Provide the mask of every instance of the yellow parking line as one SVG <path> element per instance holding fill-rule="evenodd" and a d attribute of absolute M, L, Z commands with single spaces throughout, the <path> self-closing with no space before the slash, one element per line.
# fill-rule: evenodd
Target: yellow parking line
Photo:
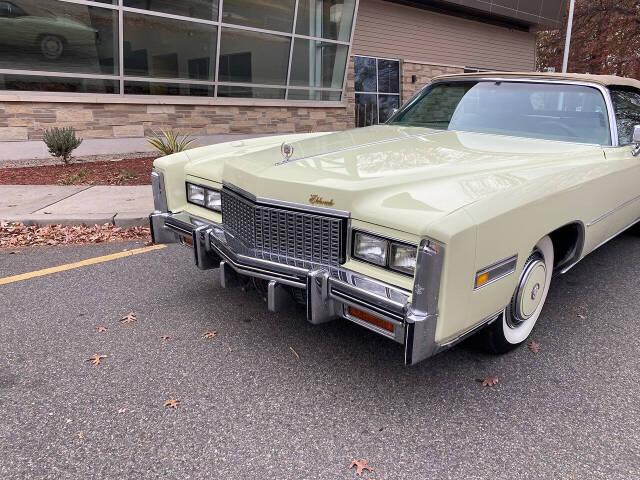
<path fill-rule="evenodd" d="M 91 265 L 105 262 L 160 249 L 165 248 L 167 245 L 155 245 L 116 253 L 98 257 L 91 258 L 77 262 L 62 265 L 12 276 L 0 278 L 0 285 L 2 285 L 25 280 L 37 277 Z"/>

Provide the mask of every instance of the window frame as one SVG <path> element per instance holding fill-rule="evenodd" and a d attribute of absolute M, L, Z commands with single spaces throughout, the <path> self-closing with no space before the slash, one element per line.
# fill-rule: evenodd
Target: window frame
<path fill-rule="evenodd" d="M 356 95 L 375 95 L 376 99 L 376 104 L 377 120 L 376 125 L 380 124 L 385 122 L 380 122 L 380 103 L 379 99 L 380 95 L 393 96 L 397 96 L 399 100 L 398 105 L 398 110 L 402 105 L 402 60 L 395 58 L 377 57 L 365 55 L 353 55 L 354 67 L 354 76 L 355 74 L 355 57 L 364 58 L 375 59 L 376 90 L 368 92 L 355 90 L 355 80 L 354 83 L 354 100 Z M 398 93 L 380 92 L 379 72 L 378 61 L 380 60 L 393 61 L 398 63 Z M 394 116 L 392 114 L 387 120 Z"/>
<path fill-rule="evenodd" d="M 328 39 L 300 34 L 296 33 L 298 6 L 303 0 L 295 0 L 291 32 L 283 32 L 223 22 L 222 17 L 225 0 L 218 0 L 218 19 L 210 20 L 124 6 L 123 0 L 115 0 L 115 4 L 102 3 L 98 1 L 86 0 L 49 0 L 53 2 L 60 2 L 115 11 L 118 13 L 117 31 L 118 45 L 118 75 L 86 74 L 39 70 L 7 69 L 0 68 L 0 75 L 10 75 L 34 77 L 52 77 L 94 80 L 109 80 L 119 82 L 119 93 L 100 93 L 52 92 L 44 90 L 10 90 L 0 89 L 0 100 L 4 95 L 38 97 L 50 96 L 61 97 L 58 101 L 71 101 L 68 97 L 76 97 L 80 102 L 82 97 L 90 97 L 95 99 L 97 94 L 103 96 L 106 102 L 125 103 L 142 98 L 162 102 L 169 99 L 175 100 L 175 96 L 125 94 L 125 82 L 135 82 L 140 81 L 163 84 L 187 84 L 208 86 L 213 87 L 213 95 L 208 97 L 179 97 L 186 100 L 192 99 L 194 104 L 250 104 L 306 105 L 333 106 L 346 104 L 346 88 L 348 72 L 346 66 L 344 72 L 342 86 L 338 88 L 303 86 L 293 86 L 290 82 L 294 43 L 297 38 L 347 46 L 347 66 L 351 55 L 356 19 L 359 7 L 359 0 L 355 1 L 354 13 L 348 41 Z M 159 17 L 169 19 L 217 26 L 217 35 L 215 47 L 215 72 L 213 80 L 199 80 L 183 78 L 140 77 L 124 74 L 124 16 L 127 12 Z M 223 29 L 232 29 L 273 35 L 288 38 L 290 42 L 285 84 L 270 84 L 227 82 L 219 81 L 220 47 Z M 218 85 L 233 87 L 247 87 L 285 89 L 285 100 L 233 97 L 218 97 Z M 290 90 L 327 91 L 340 93 L 340 100 L 288 100 Z"/>

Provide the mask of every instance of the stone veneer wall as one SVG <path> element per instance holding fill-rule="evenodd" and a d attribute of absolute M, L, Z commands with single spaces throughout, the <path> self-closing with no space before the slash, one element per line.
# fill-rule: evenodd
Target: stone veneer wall
<path fill-rule="evenodd" d="M 464 68 L 460 67 L 421 63 L 413 62 L 404 60 L 401 66 L 401 83 L 402 101 L 403 103 L 410 99 L 415 93 L 428 83 L 435 77 L 440 75 L 462 73 L 464 72 Z M 417 75 L 417 81 L 412 84 L 412 75 Z"/>

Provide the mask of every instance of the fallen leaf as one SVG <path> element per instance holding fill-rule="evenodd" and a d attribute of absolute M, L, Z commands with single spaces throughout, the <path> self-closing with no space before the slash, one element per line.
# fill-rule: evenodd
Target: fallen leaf
<path fill-rule="evenodd" d="M 528 346 L 531 352 L 536 353 L 538 353 L 540 349 L 540 345 L 533 341 L 528 343 Z"/>
<path fill-rule="evenodd" d="M 95 353 L 97 354 L 94 354 L 88 359 L 85 361 L 89 361 L 95 366 L 97 366 L 101 364 L 101 360 L 108 357 L 107 355 L 103 355 L 99 354 Z"/>
<path fill-rule="evenodd" d="M 586 316 L 582 314 L 576 314 L 578 315 L 576 316 L 582 320 L 586 319 Z"/>
<path fill-rule="evenodd" d="M 363 470 L 368 470 L 366 471 L 374 472 L 374 469 L 368 465 L 367 466 L 367 461 L 368 460 L 364 459 L 359 460 L 353 459 L 349 465 L 349 469 L 352 469 L 355 465 L 356 467 L 356 473 L 359 477 L 362 474 Z"/>
<path fill-rule="evenodd" d="M 125 413 L 128 410 L 125 408 L 120 408 L 118 411 L 119 414 Z"/>
<path fill-rule="evenodd" d="M 207 331 L 201 336 L 206 339 L 210 339 L 216 337 L 217 333 L 217 331 Z"/>
<path fill-rule="evenodd" d="M 100 333 L 107 331 L 107 327 L 102 326 L 98 326 L 97 328 L 97 332 Z"/>
<path fill-rule="evenodd" d="M 165 407 L 170 407 L 174 409 L 177 409 L 180 402 L 180 400 L 179 399 L 175 399 L 172 397 L 171 397 L 163 403 Z"/>
<path fill-rule="evenodd" d="M 78 438 L 82 439 L 84 436 L 83 431 L 78 431 L 77 434 Z"/>
<path fill-rule="evenodd" d="M 163 340 L 167 340 L 171 338 L 170 336 L 165 334 L 166 335 L 162 335 L 161 337 Z"/>
<path fill-rule="evenodd" d="M 144 243 L 144 246 L 152 246 L 153 244 L 153 242 L 152 241 L 148 241 Z"/>
<path fill-rule="evenodd" d="M 300 356 L 299 355 L 294 348 L 290 346 L 289 348 L 290 350 L 297 359 L 300 359 Z"/>
<path fill-rule="evenodd" d="M 9 252 L 10 256 L 12 254 L 19 254 L 22 252 L 20 251 L 11 251 Z"/>
<path fill-rule="evenodd" d="M 129 324 L 137 320 L 136 315 L 134 312 L 131 312 L 128 314 L 120 320 L 123 323 Z"/>
<path fill-rule="evenodd" d="M 228 351 L 231 352 L 232 352 L 232 348 L 230 347 L 228 347 Z"/>
<path fill-rule="evenodd" d="M 8 207 L 15 207 L 18 205 L 14 204 L 9 204 Z"/>
<path fill-rule="evenodd" d="M 499 381 L 498 377 L 487 377 L 482 380 L 482 386 L 485 387 L 491 387 L 497 384 Z"/>

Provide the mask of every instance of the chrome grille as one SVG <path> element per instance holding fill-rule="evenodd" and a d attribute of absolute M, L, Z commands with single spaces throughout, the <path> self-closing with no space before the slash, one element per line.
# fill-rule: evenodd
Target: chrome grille
<path fill-rule="evenodd" d="M 256 257 L 281 263 L 308 268 L 314 265 L 339 265 L 344 258 L 346 231 L 346 219 L 298 211 L 284 208 L 260 205 L 226 188 L 222 190 L 222 214 L 224 227 L 247 247 L 251 249 Z"/>

